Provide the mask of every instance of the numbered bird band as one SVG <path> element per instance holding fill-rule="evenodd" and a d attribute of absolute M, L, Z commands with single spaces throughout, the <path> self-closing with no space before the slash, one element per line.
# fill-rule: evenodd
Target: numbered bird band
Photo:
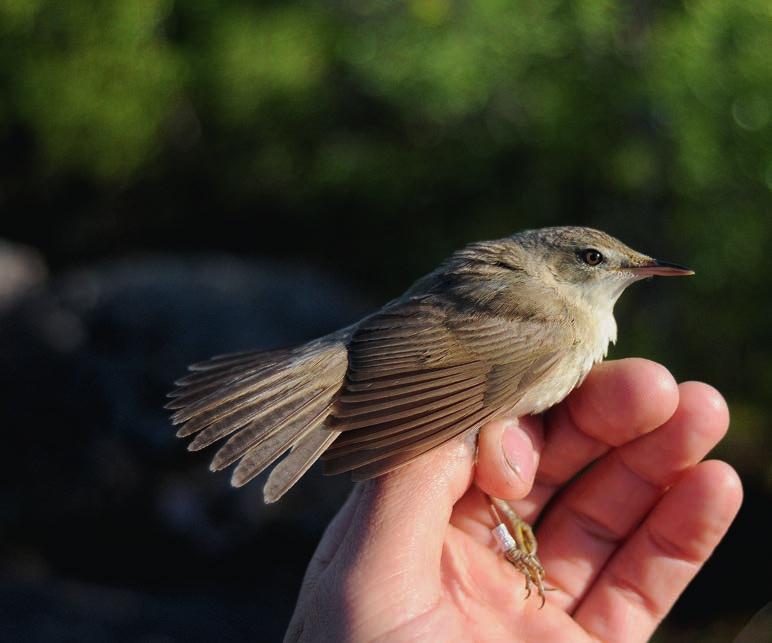
<path fill-rule="evenodd" d="M 499 548 L 503 552 L 507 552 L 517 547 L 516 542 L 509 532 L 506 526 L 502 522 L 491 530 L 491 532 Z"/>

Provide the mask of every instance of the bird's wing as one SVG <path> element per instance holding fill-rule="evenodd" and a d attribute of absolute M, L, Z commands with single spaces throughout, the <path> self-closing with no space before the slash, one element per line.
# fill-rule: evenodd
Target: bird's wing
<path fill-rule="evenodd" d="M 353 335 L 349 347 L 349 371 L 327 426 L 343 432 L 323 456 L 327 474 L 352 470 L 355 479 L 367 479 L 394 469 L 463 432 L 477 427 L 503 409 L 511 407 L 537 381 L 546 376 L 574 341 L 566 331 L 545 333 L 543 322 L 461 314 L 446 306 L 419 301 L 393 306 L 364 321 Z"/>

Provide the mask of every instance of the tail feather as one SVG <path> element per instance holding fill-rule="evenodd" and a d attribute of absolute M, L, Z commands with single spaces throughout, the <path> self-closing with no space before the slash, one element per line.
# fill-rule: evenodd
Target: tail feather
<path fill-rule="evenodd" d="M 250 449 L 244 456 L 234 470 L 231 480 L 233 486 L 240 487 L 258 475 L 290 448 L 298 444 L 322 424 L 328 411 L 328 407 L 319 412 L 308 424 L 294 423 L 283 430 L 273 433 L 265 440 Z"/>
<path fill-rule="evenodd" d="M 239 460 L 231 482 L 239 487 L 256 476 L 291 448 L 293 452 L 283 461 L 269 493 L 266 485 L 266 497 L 277 498 L 293 485 L 339 434 L 326 427 L 326 421 L 345 377 L 348 364 L 346 343 L 339 333 L 290 350 L 224 355 L 193 365 L 191 374 L 179 380 L 168 407 L 173 408 L 172 422 L 181 426 L 177 434 L 181 437 L 196 435 L 187 448 L 196 451 L 230 436 L 215 454 L 211 468 L 217 471 Z"/>
<path fill-rule="evenodd" d="M 193 451 L 201 449 L 230 434 L 237 429 L 251 423 L 256 423 L 264 417 L 268 426 L 274 425 L 276 417 L 284 418 L 316 396 L 316 390 L 309 391 L 307 385 L 296 385 L 289 391 L 265 400 L 260 400 L 260 405 L 255 402 L 233 411 L 211 423 L 198 433 L 190 444 L 189 449 Z"/>
<path fill-rule="evenodd" d="M 210 386 L 223 386 L 229 383 L 242 380 L 251 375 L 263 372 L 284 362 L 293 354 L 302 349 L 301 347 L 296 349 L 286 349 L 245 353 L 237 360 L 218 361 L 218 358 L 212 358 L 213 366 L 207 368 L 208 362 L 200 362 L 189 367 L 190 372 L 173 383 L 178 388 L 167 395 L 173 398 L 186 395 L 192 391 Z"/>
<path fill-rule="evenodd" d="M 277 365 L 271 363 L 252 368 L 242 370 L 237 372 L 210 378 L 205 381 L 197 381 L 186 384 L 180 384 L 181 380 L 176 381 L 178 388 L 166 395 L 172 400 L 164 407 L 171 410 L 180 409 L 194 402 L 199 401 L 224 388 L 247 380 L 252 381 L 261 374 L 266 374 Z"/>
<path fill-rule="evenodd" d="M 278 500 L 289 490 L 332 443 L 339 435 L 339 431 L 314 431 L 308 438 L 297 444 L 288 456 L 283 459 L 272 471 L 264 488 L 264 498 L 266 503 L 272 503 Z"/>
<path fill-rule="evenodd" d="M 335 392 L 326 389 L 317 393 L 309 400 L 305 400 L 293 410 L 283 415 L 281 420 L 277 423 L 275 419 L 260 420 L 252 422 L 234 435 L 219 449 L 215 455 L 210 468 L 214 470 L 219 470 L 228 466 L 275 433 L 286 429 L 291 431 L 290 424 L 305 426 L 312 422 L 319 413 L 328 412 L 330 394 Z"/>
<path fill-rule="evenodd" d="M 243 369 L 236 372 L 223 373 L 193 380 L 179 379 L 174 383 L 178 388 L 166 395 L 176 402 L 184 398 L 190 398 L 201 397 L 223 386 L 243 379 L 248 376 L 268 369 L 272 365 L 262 365 L 261 367 L 253 368 L 247 370 Z M 174 408 L 170 403 L 166 408 Z"/>
<path fill-rule="evenodd" d="M 286 365 L 277 365 L 264 370 L 261 370 L 223 385 L 214 391 L 192 402 L 172 415 L 172 424 L 179 424 L 188 420 L 205 411 L 217 408 L 225 409 L 241 404 L 252 396 L 268 390 L 278 380 L 284 380 L 288 374 Z"/>
<path fill-rule="evenodd" d="M 280 406 L 290 402 L 307 387 L 307 381 L 297 378 L 288 378 L 286 382 L 278 383 L 273 382 L 261 387 L 257 387 L 245 394 L 231 400 L 223 400 L 221 404 L 212 407 L 198 412 L 185 422 L 178 432 L 179 437 L 185 437 L 206 429 L 215 423 L 233 424 L 237 426 L 241 426 L 257 418 L 261 412 L 266 412 L 275 406 Z"/>
<path fill-rule="evenodd" d="M 246 363 L 257 360 L 264 362 L 270 361 L 272 356 L 279 356 L 284 352 L 284 348 L 279 350 L 250 351 L 231 353 L 214 356 L 207 360 L 190 365 L 189 370 L 193 372 L 211 372 L 235 367 L 239 367 Z"/>
<path fill-rule="evenodd" d="M 250 373 L 249 368 L 243 367 L 220 371 L 200 373 L 202 372 L 194 372 L 182 377 L 175 381 L 175 385 L 179 388 L 169 394 L 171 396 L 185 394 L 187 391 L 196 386 L 203 386 L 211 384 L 220 384 L 240 378 Z M 265 367 L 267 363 L 262 363 L 258 368 Z"/>

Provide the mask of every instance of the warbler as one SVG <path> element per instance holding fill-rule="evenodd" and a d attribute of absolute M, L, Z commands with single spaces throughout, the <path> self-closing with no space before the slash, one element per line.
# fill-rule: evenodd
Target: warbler
<path fill-rule="evenodd" d="M 263 489 L 266 503 L 277 501 L 321 456 L 328 474 L 351 471 L 355 480 L 368 479 L 398 468 L 456 436 L 478 430 L 482 424 L 502 414 L 521 416 L 540 413 L 562 400 L 581 383 L 594 364 L 605 357 L 618 332 L 612 309 L 620 295 L 631 283 L 655 275 L 669 276 L 694 274 L 688 268 L 658 260 L 634 250 L 604 232 L 584 227 L 556 227 L 524 231 L 498 240 L 473 243 L 449 256 L 437 269 L 415 282 L 403 295 L 353 325 L 294 348 L 222 355 L 190 366 L 190 374 L 177 381 L 168 406 L 179 437 L 194 436 L 187 448 L 196 451 L 224 439 L 209 468 L 217 471 L 237 462 L 231 480 L 234 487 L 244 485 L 289 451 L 272 470 Z M 504 546 L 506 558 L 525 574 L 528 591 L 533 582 L 544 599 L 544 571 L 536 554 L 536 541 L 529 526 L 505 503 L 491 498 L 491 511 L 498 523 L 495 533 Z"/>

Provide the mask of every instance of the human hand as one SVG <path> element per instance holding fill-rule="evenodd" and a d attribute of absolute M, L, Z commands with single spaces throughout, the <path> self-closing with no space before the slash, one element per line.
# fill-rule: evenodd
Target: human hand
<path fill-rule="evenodd" d="M 286 639 L 290 641 L 454 640 L 629 641 L 647 640 L 728 529 L 740 506 L 743 488 L 733 468 L 720 461 L 701 461 L 728 429 L 728 412 L 721 394 L 705 384 L 688 382 L 678 385 L 664 367 L 639 358 L 599 363 L 581 387 L 542 417 L 493 421 L 481 429 L 476 467 L 474 440 L 454 440 L 394 472 L 358 485 L 328 528 L 308 568 Z M 538 596 L 524 601 L 524 577 L 494 549 L 488 505 L 482 492 L 512 501 L 513 508 L 530 523 L 538 520 L 539 556 L 546 570 L 547 600 L 541 611 Z"/>

